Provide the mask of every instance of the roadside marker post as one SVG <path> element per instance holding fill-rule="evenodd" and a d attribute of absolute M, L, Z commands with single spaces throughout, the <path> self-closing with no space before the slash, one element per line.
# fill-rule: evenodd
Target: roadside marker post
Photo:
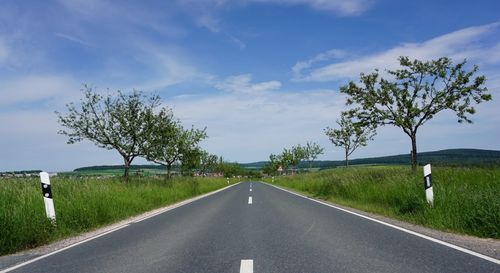
<path fill-rule="evenodd" d="M 432 183 L 431 170 L 431 166 L 432 165 L 428 164 L 424 166 L 424 185 L 426 197 L 427 202 L 431 205 L 433 205 L 433 192 Z"/>
<path fill-rule="evenodd" d="M 42 195 L 44 200 L 46 215 L 51 221 L 54 225 L 56 222 L 56 217 L 51 188 L 49 176 L 50 175 L 46 172 L 40 172 L 41 185 L 42 191 Z"/>

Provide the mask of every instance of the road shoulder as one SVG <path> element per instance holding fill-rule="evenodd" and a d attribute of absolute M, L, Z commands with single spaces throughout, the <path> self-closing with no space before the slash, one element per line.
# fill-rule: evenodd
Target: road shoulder
<path fill-rule="evenodd" d="M 263 183 L 287 191 L 293 192 L 304 197 L 331 205 L 349 211 L 387 223 L 396 226 L 418 233 L 461 247 L 500 260 L 500 240 L 488 238 L 481 238 L 470 236 L 451 233 L 441 231 L 394 219 L 345 206 L 325 200 L 316 198 L 309 194 L 293 189 L 270 184 L 266 182 L 261 182 Z"/>
<path fill-rule="evenodd" d="M 115 223 L 67 238 L 42 246 L 12 254 L 0 256 L 0 271 L 28 262 L 31 260 L 63 250 L 94 239 L 125 227 L 131 224 L 142 221 L 155 216 L 193 202 L 195 201 L 222 191 L 241 183 L 240 182 L 197 196 L 163 207 L 146 212 Z"/>

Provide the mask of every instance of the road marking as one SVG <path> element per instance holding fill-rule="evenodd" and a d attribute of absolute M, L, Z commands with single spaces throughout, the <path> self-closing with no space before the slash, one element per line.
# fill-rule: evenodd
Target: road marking
<path fill-rule="evenodd" d="M 252 204 L 252 196 L 249 196 L 248 203 L 248 204 Z"/>
<path fill-rule="evenodd" d="M 252 189 L 250 187 L 250 192 L 252 192 Z"/>
<path fill-rule="evenodd" d="M 120 226 L 111 230 L 104 232 L 93 237 L 87 239 L 68 246 L 55 251 L 38 257 L 33 259 L 14 266 L 1 271 L 0 272 L 1 273 L 6 273 L 32 263 L 63 251 L 73 247 L 84 243 L 89 241 L 100 237 L 115 231 L 119 230 L 128 226 L 129 226 L 129 224 L 125 224 L 125 225 Z"/>
<path fill-rule="evenodd" d="M 139 219 L 136 217 L 132 217 L 133 219 L 127 223 L 119 226 L 86 239 L 54 251 L 35 258 L 21 263 L 11 267 L 1 270 L 0 269 L 0 273 L 5 273 L 10 272 L 19 268 L 35 262 L 58 253 L 68 249 L 108 234 L 126 227 L 132 224 L 143 221 L 163 213 L 193 202 L 198 200 L 209 196 L 224 190 L 237 185 L 242 182 L 233 184 L 217 190 L 198 196 L 182 201 L 172 205 L 167 206 L 150 215 L 143 217 L 139 217 Z"/>
<path fill-rule="evenodd" d="M 253 261 L 252 259 L 248 259 L 246 260 L 241 260 L 240 271 L 240 273 L 253 273 Z"/>
<path fill-rule="evenodd" d="M 457 250 L 477 257 L 500 265 L 500 260 L 470 250 L 450 243 L 422 234 L 388 223 L 354 212 L 317 200 L 303 195 L 280 187 L 266 183 L 267 182 L 261 182 L 263 183 L 289 193 L 306 199 L 323 205 L 328 206 L 341 211 L 375 222 L 413 235 Z"/>

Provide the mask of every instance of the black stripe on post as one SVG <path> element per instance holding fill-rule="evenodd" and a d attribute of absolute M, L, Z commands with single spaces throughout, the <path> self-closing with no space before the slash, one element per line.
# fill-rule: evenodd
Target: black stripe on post
<path fill-rule="evenodd" d="M 52 200 L 52 197 L 51 186 L 47 184 L 42 183 L 41 186 L 42 184 L 42 193 L 43 197 L 47 198 L 51 198 Z"/>
<path fill-rule="evenodd" d="M 424 186 L 425 190 L 426 190 L 431 187 L 432 187 L 432 183 L 431 174 L 430 174 L 424 177 Z"/>

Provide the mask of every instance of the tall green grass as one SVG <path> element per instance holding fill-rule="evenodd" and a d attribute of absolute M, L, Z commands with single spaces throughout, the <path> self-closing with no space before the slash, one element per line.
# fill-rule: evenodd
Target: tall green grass
<path fill-rule="evenodd" d="M 54 226 L 46 219 L 39 179 L 34 178 L 12 179 L 0 179 L 0 255 L 11 253 L 21 250 L 38 246 L 69 236 L 96 228 L 153 209 L 227 186 L 226 179 L 216 178 L 175 178 L 171 180 L 165 180 L 161 178 L 134 178 L 129 182 L 124 182 L 119 178 L 109 178 L 105 179 L 93 178 L 51 178 L 52 189 L 58 225 Z"/>
<path fill-rule="evenodd" d="M 500 168 L 496 167 L 486 168 L 475 167 L 471 168 L 459 167 L 434 167 L 432 172 L 434 195 L 434 205 L 430 206 L 426 203 L 423 182 L 423 175 L 421 171 L 414 173 L 408 168 L 401 167 L 376 166 L 378 167 L 361 167 L 341 168 L 313 173 L 275 178 L 275 184 L 300 191 L 316 197 L 369 212 L 376 213 L 417 224 L 446 231 L 483 237 L 500 239 Z"/>

